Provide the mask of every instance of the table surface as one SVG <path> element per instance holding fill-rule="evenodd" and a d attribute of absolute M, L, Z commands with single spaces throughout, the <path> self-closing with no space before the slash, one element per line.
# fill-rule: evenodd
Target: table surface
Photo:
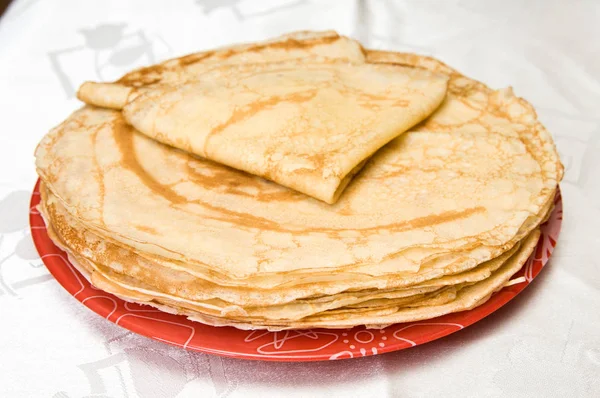
<path fill-rule="evenodd" d="M 143 397 L 200 396 L 231 397 L 440 396 L 600 396 L 600 262 L 595 252 L 600 244 L 600 180 L 595 174 L 600 167 L 600 2 L 594 1 L 383 1 L 267 1 L 233 0 L 129 1 L 15 0 L 0 21 L 0 97 L 2 137 L 0 148 L 0 358 L 0 397 Z M 513 302 L 477 324 L 441 340 L 404 351 L 356 360 L 315 363 L 270 363 L 245 361 L 187 352 L 132 334 L 100 318 L 68 295 L 48 273 L 32 245 L 28 229 L 29 195 L 36 179 L 32 153 L 40 137 L 80 105 L 73 94 L 83 79 L 110 80 L 133 68 L 170 57 L 237 41 L 257 40 L 298 29 L 334 29 L 357 38 L 370 47 L 432 54 L 469 75 L 499 89 L 509 85 L 538 108 L 540 118 L 554 136 L 567 171 L 562 186 L 565 210 L 562 234 L 548 268 Z"/>

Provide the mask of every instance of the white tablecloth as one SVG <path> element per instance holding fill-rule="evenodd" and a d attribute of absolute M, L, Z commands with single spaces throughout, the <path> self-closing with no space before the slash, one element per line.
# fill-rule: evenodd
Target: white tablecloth
<path fill-rule="evenodd" d="M 0 397 L 114 397 L 229 396 L 233 397 L 438 396 L 557 396 L 600 396 L 600 258 L 596 251 L 600 245 L 600 180 L 596 174 L 600 164 L 600 1 L 372 1 L 126 0 L 16 0 L 0 22 L 0 264 Z M 271 363 L 237 360 L 188 352 L 132 334 L 95 315 L 64 291 L 45 269 L 33 248 L 27 225 L 29 196 L 36 178 L 32 154 L 39 139 L 79 105 L 73 92 L 84 79 L 113 79 L 129 69 L 169 57 L 238 41 L 257 40 L 296 29 L 334 29 L 357 38 L 372 48 L 404 50 L 434 55 L 470 76 L 497 88 L 509 85 L 535 105 L 542 121 L 554 135 L 567 171 L 562 186 L 565 210 L 562 233 L 551 261 L 535 282 L 510 304 L 483 321 L 449 337 L 410 350 L 356 360 L 315 363 Z"/>

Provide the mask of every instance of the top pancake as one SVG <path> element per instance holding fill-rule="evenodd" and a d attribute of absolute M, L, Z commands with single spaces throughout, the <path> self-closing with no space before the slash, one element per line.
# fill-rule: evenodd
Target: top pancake
<path fill-rule="evenodd" d="M 328 203 L 334 203 L 367 159 L 382 146 L 431 114 L 445 97 L 448 77 L 418 68 L 404 66 L 364 64 L 359 44 L 347 38 L 323 33 L 292 40 L 289 36 L 272 42 L 224 50 L 229 56 L 217 56 L 218 50 L 203 63 L 195 63 L 161 70 L 159 79 L 148 85 L 123 88 L 123 83 L 93 84 L 86 83 L 80 90 L 80 97 L 92 104 L 123 108 L 125 120 L 139 131 L 160 142 L 276 182 Z M 319 56 L 324 48 L 330 49 L 326 57 Z M 132 85 L 132 79 L 123 79 Z"/>
<path fill-rule="evenodd" d="M 431 114 L 444 99 L 448 78 L 422 69 L 392 65 L 350 64 L 343 62 L 287 62 L 216 67 L 181 84 L 159 85 L 147 90 L 124 107 L 123 112 L 126 121 L 139 131 L 160 142 L 276 182 L 328 203 L 334 203 L 363 162 L 382 146 Z"/>

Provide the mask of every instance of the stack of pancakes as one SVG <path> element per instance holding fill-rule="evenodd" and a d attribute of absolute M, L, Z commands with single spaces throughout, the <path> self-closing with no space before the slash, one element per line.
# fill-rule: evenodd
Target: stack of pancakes
<path fill-rule="evenodd" d="M 332 32 L 299 32 L 260 43 L 246 44 L 193 54 L 129 73 L 115 83 L 84 83 L 78 95 L 87 104 L 44 137 L 36 150 L 36 166 L 42 181 L 40 208 L 52 239 L 95 286 L 129 301 L 150 305 L 206 324 L 251 329 L 382 327 L 395 323 L 425 319 L 477 307 L 508 282 L 522 266 L 538 242 L 540 225 L 550 214 L 562 169 L 552 138 L 537 119 L 533 107 L 508 89 L 495 91 L 432 58 L 411 54 L 365 50 L 355 41 Z"/>

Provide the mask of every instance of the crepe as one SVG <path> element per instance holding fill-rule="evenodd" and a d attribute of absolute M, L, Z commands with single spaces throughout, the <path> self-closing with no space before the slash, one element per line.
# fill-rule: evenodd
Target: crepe
<path fill-rule="evenodd" d="M 139 131 L 158 141 L 231 167 L 266 178 L 328 203 L 336 201 L 352 177 L 372 154 L 388 142 L 430 115 L 444 99 L 448 78 L 422 69 L 392 65 L 350 64 L 346 62 L 286 62 L 217 66 L 182 83 L 156 85 L 123 107 L 124 119 Z"/>
<path fill-rule="evenodd" d="M 344 317 L 337 316 L 329 317 L 325 315 L 304 318 L 302 321 L 285 323 L 265 322 L 261 324 L 245 322 L 241 320 L 236 321 L 217 317 L 202 315 L 169 305 L 170 310 L 187 316 L 192 320 L 216 326 L 232 326 L 242 329 L 267 329 L 273 331 L 292 329 L 323 328 L 346 328 L 358 325 L 364 325 L 368 328 L 381 328 L 395 323 L 410 322 L 434 318 L 450 313 L 468 310 L 478 306 L 486 302 L 494 292 L 502 288 L 515 273 L 520 269 L 534 249 L 537 242 L 537 233 L 534 233 L 526 242 L 518 252 L 497 271 L 490 277 L 481 282 L 465 287 L 457 292 L 455 299 L 446 303 L 413 307 L 409 306 L 388 310 L 384 313 L 376 311 L 355 316 L 348 314 Z M 164 305 L 154 302 L 148 304 L 165 309 Z"/>
<path fill-rule="evenodd" d="M 61 244 L 79 266 L 83 267 L 95 285 L 105 290 L 131 301 L 154 304 L 159 303 L 167 303 L 172 308 L 180 307 L 203 315 L 213 316 L 238 321 L 266 322 L 270 324 L 270 319 L 279 322 L 283 322 L 301 318 L 307 318 L 314 321 L 316 316 L 330 320 L 334 318 L 347 318 L 343 314 L 359 314 L 371 316 L 375 314 L 379 316 L 384 312 L 395 313 L 399 308 L 438 305 L 452 301 L 462 289 L 472 286 L 473 282 L 466 283 L 456 280 L 454 285 L 431 293 L 421 292 L 410 295 L 400 294 L 398 299 L 389 293 L 379 300 L 374 293 L 369 299 L 360 301 L 356 304 L 347 306 L 350 302 L 342 302 L 324 303 L 318 299 L 311 303 L 290 303 L 283 306 L 259 307 L 235 310 L 231 308 L 219 306 L 218 301 L 207 302 L 188 300 L 166 293 L 158 292 L 152 287 L 139 282 L 135 278 L 127 277 L 97 265 L 72 252 Z M 524 244 L 512 251 L 501 259 L 495 269 L 506 268 L 506 263 L 516 260 L 524 261 L 535 246 L 540 232 L 536 230 L 525 240 Z M 54 236 L 53 228 L 49 227 L 49 233 Z M 62 243 L 60 238 L 53 237 Z M 308 310 L 309 306 L 313 311 Z"/>
<path fill-rule="evenodd" d="M 334 203 L 369 156 L 382 146 L 433 112 L 444 98 L 448 78 L 419 68 L 364 64 L 364 53 L 359 43 L 331 32 L 299 32 L 261 43 L 229 47 L 176 59 L 127 75 L 115 83 L 85 83 L 79 90 L 79 98 L 90 104 L 117 109 L 124 108 L 125 119 L 140 131 L 159 141 L 232 167 L 266 178 L 329 203 Z"/>
<path fill-rule="evenodd" d="M 513 274 L 518 271 L 536 246 L 539 236 L 539 230 L 534 230 L 519 249 L 504 262 L 501 267 L 488 278 L 476 283 L 461 284 L 428 294 L 421 294 L 394 300 L 389 298 L 365 301 L 359 305 L 340 307 L 330 310 L 323 306 L 324 311 L 305 316 L 307 312 L 299 314 L 292 309 L 286 312 L 286 305 L 272 312 L 268 307 L 258 307 L 253 311 L 224 311 L 215 306 L 205 305 L 191 302 L 166 294 L 154 291 L 148 286 L 140 286 L 140 282 L 109 272 L 100 272 L 86 261 L 76 255 L 70 260 L 91 275 L 91 279 L 95 286 L 114 294 L 127 301 L 146 304 L 174 313 L 182 314 L 194 320 L 216 326 L 233 326 L 245 329 L 263 329 L 274 330 L 311 328 L 315 327 L 342 328 L 361 324 L 376 328 L 399 322 L 406 322 L 426 319 L 472 308 L 486 302 L 493 292 L 504 286 Z M 287 306 L 294 307 L 295 303 Z"/>
<path fill-rule="evenodd" d="M 335 294 L 315 296 L 315 291 L 326 292 L 325 286 L 308 286 L 300 285 L 285 289 L 254 289 L 250 286 L 240 287 L 219 287 L 207 281 L 182 272 L 172 271 L 150 263 L 136 254 L 105 241 L 80 227 L 64 212 L 46 189 L 42 187 L 42 205 L 39 209 L 47 221 L 50 236 L 63 249 L 76 259 L 79 264 L 87 265 L 86 269 L 91 273 L 97 272 L 105 279 L 141 294 L 152 292 L 183 301 L 194 306 L 212 310 L 221 316 L 229 314 L 260 315 L 274 319 L 296 319 L 327 310 L 348 306 L 361 308 L 364 302 L 373 307 L 377 301 L 404 300 L 409 303 L 426 295 L 438 294 L 444 287 L 463 284 L 471 284 L 487 278 L 518 250 L 519 244 L 494 259 L 465 272 L 450 272 L 445 276 L 395 288 L 373 290 L 345 291 Z"/>

